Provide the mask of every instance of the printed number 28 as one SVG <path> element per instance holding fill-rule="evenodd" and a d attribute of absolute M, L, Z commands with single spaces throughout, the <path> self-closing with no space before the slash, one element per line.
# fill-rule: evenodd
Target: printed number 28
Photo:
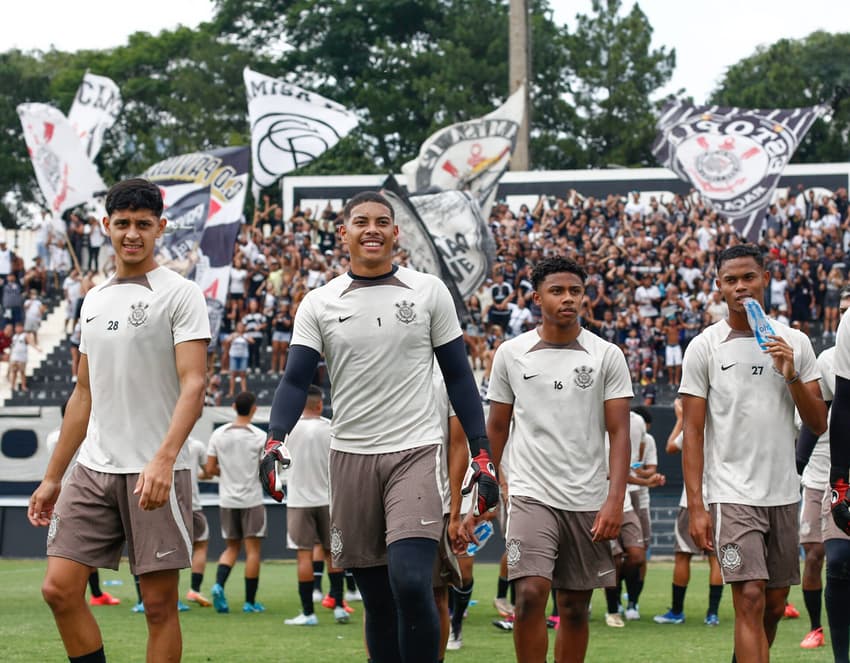
<path fill-rule="evenodd" d="M 119 322 L 116 320 L 109 320 L 107 326 L 107 330 L 117 330 L 118 328 Z"/>

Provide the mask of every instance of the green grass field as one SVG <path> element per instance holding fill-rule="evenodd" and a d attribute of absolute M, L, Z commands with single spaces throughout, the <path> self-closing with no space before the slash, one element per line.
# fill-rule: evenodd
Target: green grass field
<path fill-rule="evenodd" d="M 184 639 L 184 662 L 262 662 L 365 661 L 362 644 L 362 605 L 358 603 L 350 625 L 335 625 L 330 612 L 318 606 L 319 627 L 286 627 L 282 620 L 299 612 L 294 563 L 268 563 L 263 566 L 258 599 L 268 608 L 264 614 L 242 614 L 243 589 L 241 563 L 235 568 L 226 589 L 234 613 L 219 616 L 210 608 L 194 608 L 181 616 Z M 707 564 L 695 562 L 686 604 L 687 623 L 677 626 L 654 625 L 652 616 L 665 611 L 669 603 L 672 564 L 664 562 L 651 563 L 640 604 L 642 620 L 614 630 L 604 625 L 604 598 L 601 592 L 594 593 L 588 661 L 643 663 L 693 662 L 726 663 L 731 659 L 733 630 L 730 592 L 725 590 L 720 612 L 721 625 L 713 629 L 702 624 L 707 598 Z M 0 608 L 0 660 L 6 662 L 67 661 L 48 607 L 42 602 L 39 589 L 45 566 L 45 561 L 0 560 L 0 586 L 4 587 Z M 497 567 L 491 563 L 476 566 L 474 597 L 478 604 L 470 608 L 464 627 L 464 648 L 447 654 L 446 661 L 500 663 L 514 660 L 511 634 L 497 630 L 490 622 L 497 616 L 491 604 L 495 591 Z M 130 612 L 136 594 L 126 563 L 119 572 L 101 571 L 101 580 L 122 580 L 123 585 L 105 588 L 123 601 L 120 606 L 93 608 L 102 629 L 108 660 L 122 662 L 143 661 L 146 633 L 144 617 Z M 772 662 L 825 663 L 832 660 L 828 646 L 817 651 L 800 650 L 799 643 L 809 628 L 805 612 L 799 620 L 784 620 L 772 650 Z M 215 563 L 209 564 L 203 588 L 207 594 L 213 580 Z M 800 588 L 792 588 L 792 601 L 803 610 Z M 184 571 L 181 593 L 186 591 L 189 573 Z M 550 653 L 555 632 L 550 631 Z"/>

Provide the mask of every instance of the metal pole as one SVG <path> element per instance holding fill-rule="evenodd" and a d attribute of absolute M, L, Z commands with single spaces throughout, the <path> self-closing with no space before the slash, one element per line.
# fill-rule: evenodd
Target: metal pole
<path fill-rule="evenodd" d="M 527 0 L 510 0 L 509 9 L 509 91 L 512 95 L 524 82 L 530 81 L 531 64 L 530 49 L 530 37 Z M 529 134 L 529 118 L 530 114 L 528 84 L 526 84 L 526 98 L 525 111 L 518 135 L 516 147 L 511 160 L 510 168 L 514 171 L 525 171 L 529 169 L 530 163 Z"/>

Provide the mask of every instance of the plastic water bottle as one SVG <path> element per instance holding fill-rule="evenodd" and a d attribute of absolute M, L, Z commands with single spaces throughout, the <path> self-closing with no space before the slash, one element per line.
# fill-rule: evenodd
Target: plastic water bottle
<path fill-rule="evenodd" d="M 482 521 L 475 527 L 474 532 L 475 536 L 478 540 L 478 544 L 473 543 L 469 543 L 467 549 L 467 554 L 472 556 L 485 545 L 494 532 L 494 529 L 492 525 L 489 521 Z"/>
<path fill-rule="evenodd" d="M 636 461 L 632 463 L 631 462 L 630 468 L 634 470 L 642 468 L 644 464 L 643 461 Z"/>
<path fill-rule="evenodd" d="M 767 343 L 773 341 L 768 336 L 776 334 L 759 302 L 752 298 L 746 298 L 742 302 L 745 309 L 750 327 L 754 334 L 756 340 L 763 351 L 767 351 Z"/>
<path fill-rule="evenodd" d="M 123 581 L 121 580 L 104 580 L 102 583 L 103 586 L 119 586 L 123 585 Z"/>

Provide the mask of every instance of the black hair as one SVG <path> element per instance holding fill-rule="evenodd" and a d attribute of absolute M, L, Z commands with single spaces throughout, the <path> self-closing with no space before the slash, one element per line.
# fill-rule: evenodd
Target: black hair
<path fill-rule="evenodd" d="M 308 386 L 307 393 L 307 397 L 308 399 L 312 398 L 316 398 L 323 399 L 324 395 L 322 389 L 316 385 L 312 384 Z"/>
<path fill-rule="evenodd" d="M 843 299 L 849 297 L 850 297 L 850 284 L 843 286 L 839 293 L 839 299 Z"/>
<path fill-rule="evenodd" d="M 377 191 L 363 191 L 352 197 L 345 205 L 343 211 L 343 216 L 344 220 L 348 220 L 354 207 L 363 203 L 370 202 L 374 202 L 382 205 L 388 208 L 391 219 L 395 219 L 393 207 L 387 198 Z"/>
<path fill-rule="evenodd" d="M 750 257 L 755 260 L 760 269 L 764 269 L 764 257 L 759 247 L 753 244 L 739 244 L 725 249 L 718 254 L 716 261 L 716 266 L 718 275 L 723 263 L 729 260 L 740 258 Z"/>
<path fill-rule="evenodd" d="M 644 420 L 646 424 L 651 424 L 653 419 L 650 411 L 647 407 L 643 405 L 639 405 L 631 408 L 632 412 L 638 415 Z"/>
<path fill-rule="evenodd" d="M 533 269 L 531 275 L 532 285 L 535 291 L 536 291 L 548 275 L 565 272 L 575 274 L 584 286 L 587 276 L 585 271 L 578 263 L 571 259 L 560 257 L 554 257 L 541 260 Z"/>
<path fill-rule="evenodd" d="M 248 416 L 256 402 L 256 397 L 254 393 L 247 391 L 243 391 L 238 394 L 234 400 L 234 404 L 237 414 L 241 416 Z"/>
<path fill-rule="evenodd" d="M 133 178 L 116 183 L 108 191 L 105 204 L 107 215 L 111 216 L 115 210 L 151 210 L 157 218 L 161 217 L 164 205 L 160 189 L 154 184 L 147 180 L 140 178 Z"/>

